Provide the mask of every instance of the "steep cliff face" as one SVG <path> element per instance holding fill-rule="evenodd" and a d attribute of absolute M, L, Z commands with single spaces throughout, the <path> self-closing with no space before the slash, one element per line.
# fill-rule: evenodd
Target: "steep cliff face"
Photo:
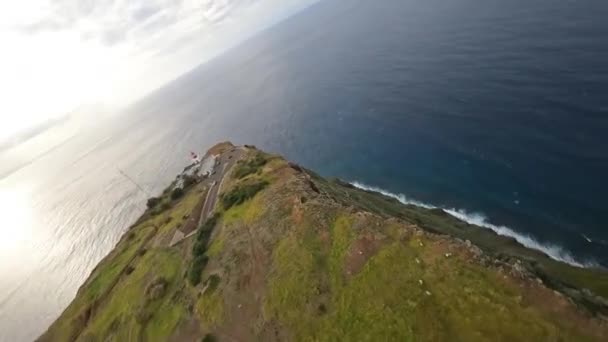
<path fill-rule="evenodd" d="M 237 147 L 225 142 L 212 148 L 206 157 L 215 156 L 215 170 L 205 176 L 195 167 L 179 179 L 184 191 L 168 188 L 132 228 L 92 273 L 71 304 L 39 340 L 44 341 L 115 341 L 148 340 L 152 341 L 347 340 L 394 341 L 421 340 L 471 341 L 504 340 L 554 341 L 608 340 L 605 299 L 608 295 L 608 276 L 601 270 L 578 269 L 550 259 L 480 227 L 468 225 L 442 212 L 405 205 L 379 194 L 360 190 L 342 182 L 326 180 L 299 166 L 251 147 Z"/>

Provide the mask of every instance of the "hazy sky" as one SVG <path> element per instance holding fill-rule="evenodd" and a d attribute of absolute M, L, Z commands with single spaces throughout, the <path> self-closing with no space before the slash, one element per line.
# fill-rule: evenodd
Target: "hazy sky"
<path fill-rule="evenodd" d="M 314 0 L 21 0 L 0 2 L 0 95 L 0 138 L 47 119 L 64 115 L 81 104 L 116 107 L 129 103 L 190 69 L 259 30 L 316 1 Z"/>

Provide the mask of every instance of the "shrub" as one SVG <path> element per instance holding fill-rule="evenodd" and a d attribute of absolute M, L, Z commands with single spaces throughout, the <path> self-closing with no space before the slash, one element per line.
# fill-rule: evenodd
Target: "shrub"
<path fill-rule="evenodd" d="M 195 176 L 189 175 L 184 175 L 183 178 L 183 186 L 184 188 L 188 188 L 197 183 L 197 179 Z"/>
<path fill-rule="evenodd" d="M 171 204 L 169 202 L 165 201 L 163 201 L 160 208 L 164 211 L 164 210 L 168 210 L 171 206 Z"/>
<path fill-rule="evenodd" d="M 158 277 L 146 286 L 145 292 L 146 300 L 151 301 L 158 299 L 164 296 L 168 286 L 168 281 L 163 277 Z"/>
<path fill-rule="evenodd" d="M 228 193 L 222 196 L 222 204 L 225 209 L 228 209 L 233 206 L 238 205 L 253 197 L 254 196 L 268 185 L 268 182 L 264 181 L 260 181 L 258 182 L 237 186 Z"/>
<path fill-rule="evenodd" d="M 146 205 L 148 209 L 152 209 L 153 208 L 160 202 L 160 198 L 156 197 L 152 197 L 148 199 Z"/>
<path fill-rule="evenodd" d="M 211 231 L 210 230 L 206 230 L 200 229 L 197 236 L 197 242 L 206 246 L 209 240 L 211 235 Z"/>
<path fill-rule="evenodd" d="M 216 337 L 213 335 L 209 333 L 202 338 L 201 342 L 213 342 L 217 341 Z"/>
<path fill-rule="evenodd" d="M 171 199 L 174 200 L 181 198 L 184 194 L 184 192 L 183 188 L 177 187 L 179 188 L 175 188 L 171 193 Z"/>
<path fill-rule="evenodd" d="M 197 233 L 196 240 L 193 247 L 193 256 L 200 256 L 206 252 L 206 247 L 209 241 L 212 232 L 220 216 L 216 213 L 205 221 L 199 229 Z"/>
<path fill-rule="evenodd" d="M 130 265 L 128 265 L 125 270 L 125 274 L 128 275 L 129 275 L 134 271 L 134 267 Z"/>
<path fill-rule="evenodd" d="M 261 167 L 267 163 L 267 159 L 261 153 L 257 153 L 255 157 L 248 161 L 244 162 L 240 162 L 234 172 L 234 176 L 239 179 L 244 177 L 250 174 L 256 173 Z"/>
<path fill-rule="evenodd" d="M 199 284 L 201 280 L 201 274 L 208 261 L 208 257 L 204 254 L 212 232 L 220 216 L 216 213 L 208 218 L 198 230 L 195 243 L 194 243 L 192 252 L 193 256 L 192 264 L 188 273 L 188 277 L 191 284 L 195 286 Z"/>
<path fill-rule="evenodd" d="M 193 247 L 193 250 L 192 253 L 194 257 L 202 255 L 206 252 L 206 245 L 197 241 L 196 241 Z"/>
<path fill-rule="evenodd" d="M 209 293 L 214 291 L 218 287 L 221 280 L 220 276 L 216 274 L 213 274 L 209 276 L 205 282 L 205 283 L 208 287 L 207 291 L 209 292 Z"/>
<path fill-rule="evenodd" d="M 151 310 L 145 305 L 140 304 L 136 309 L 135 312 L 135 321 L 141 325 L 144 325 L 151 319 L 153 314 Z"/>
<path fill-rule="evenodd" d="M 215 226 L 220 217 L 221 216 L 217 213 L 215 213 L 215 214 L 208 218 L 203 224 L 200 228 L 199 233 L 200 234 L 202 234 L 202 231 L 208 231 L 212 230 Z"/>
<path fill-rule="evenodd" d="M 193 287 L 200 283 L 202 271 L 208 262 L 208 258 L 204 255 L 200 255 L 195 257 L 192 262 L 190 270 L 188 276 L 189 281 Z"/>

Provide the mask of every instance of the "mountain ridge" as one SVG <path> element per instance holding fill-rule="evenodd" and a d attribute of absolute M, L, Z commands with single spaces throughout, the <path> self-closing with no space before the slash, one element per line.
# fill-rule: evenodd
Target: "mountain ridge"
<path fill-rule="evenodd" d="M 608 336 L 608 275 L 604 270 L 579 268 L 556 261 L 537 251 L 527 249 L 511 238 L 499 236 L 490 230 L 462 222 L 440 209 L 429 209 L 408 205 L 375 192 L 361 190 L 339 179 L 327 180 L 308 169 L 251 146 L 237 146 L 225 141 L 210 148 L 203 160 L 213 160 L 214 168 L 207 173 L 197 165 L 185 169 L 161 195 L 148 201 L 148 209 L 89 276 L 70 305 L 38 340 L 43 341 L 152 340 L 187 341 L 212 340 L 508 340 L 605 340 Z"/>

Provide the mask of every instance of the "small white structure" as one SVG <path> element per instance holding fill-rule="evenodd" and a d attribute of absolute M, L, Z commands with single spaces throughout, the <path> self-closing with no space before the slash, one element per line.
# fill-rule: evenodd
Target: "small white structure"
<path fill-rule="evenodd" d="M 213 155 L 209 155 L 202 160 L 200 168 L 200 174 L 204 176 L 205 175 L 210 175 L 214 168 L 216 164 L 216 157 Z"/>
<path fill-rule="evenodd" d="M 191 151 L 190 153 L 190 157 L 193 164 L 195 165 L 199 163 L 200 163 L 201 159 L 200 159 L 199 155 L 194 152 Z"/>

